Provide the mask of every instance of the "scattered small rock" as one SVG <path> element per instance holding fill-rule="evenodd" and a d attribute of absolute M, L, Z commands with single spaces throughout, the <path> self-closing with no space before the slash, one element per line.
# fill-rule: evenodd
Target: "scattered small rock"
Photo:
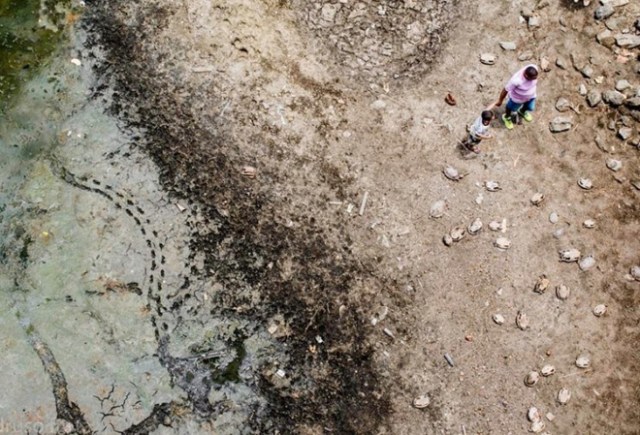
<path fill-rule="evenodd" d="M 600 91 L 595 90 L 591 90 L 587 95 L 587 101 L 590 107 L 594 107 L 598 105 L 602 100 Z"/>
<path fill-rule="evenodd" d="M 586 84 L 585 86 L 582 82 L 578 87 L 578 91 L 581 96 L 585 96 L 587 95 L 587 91 Z"/>
<path fill-rule="evenodd" d="M 597 8 L 595 11 L 594 15 L 596 20 L 603 20 L 609 17 L 614 14 L 615 10 L 613 6 L 609 4 L 605 5 L 603 5 Z"/>
<path fill-rule="evenodd" d="M 420 396 L 415 398 L 412 403 L 413 406 L 418 409 L 422 409 L 428 407 L 430 404 L 430 397 L 426 394 Z"/>
<path fill-rule="evenodd" d="M 583 222 L 583 226 L 588 229 L 592 229 L 595 228 L 596 222 L 596 221 L 592 219 L 588 219 Z"/>
<path fill-rule="evenodd" d="M 619 171 L 622 167 L 622 163 L 620 160 L 612 159 L 608 159 L 606 163 L 607 168 L 615 172 Z"/>
<path fill-rule="evenodd" d="M 558 222 L 559 218 L 558 214 L 555 212 L 551 212 L 549 216 L 549 219 L 550 223 L 555 224 Z"/>
<path fill-rule="evenodd" d="M 633 129 L 629 127 L 621 127 L 618 131 L 618 137 L 623 140 L 627 140 L 631 137 L 633 133 Z"/>
<path fill-rule="evenodd" d="M 556 297 L 561 300 L 567 300 L 570 295 L 570 290 L 567 286 L 563 285 L 560 285 L 556 287 Z"/>
<path fill-rule="evenodd" d="M 616 42 L 614 35 L 612 31 L 608 29 L 606 29 L 596 35 L 596 40 L 602 45 L 608 48 L 611 48 Z"/>
<path fill-rule="evenodd" d="M 531 422 L 536 422 L 541 420 L 541 416 L 537 408 L 536 407 L 532 407 L 528 409 L 527 415 L 527 419 Z"/>
<path fill-rule="evenodd" d="M 556 117 L 550 122 L 549 127 L 551 132 L 554 133 L 564 132 L 570 130 L 573 125 L 573 120 L 569 117 Z"/>
<path fill-rule="evenodd" d="M 482 64 L 489 65 L 494 65 L 496 61 L 496 57 L 494 54 L 490 53 L 482 53 L 480 56 L 480 61 Z"/>
<path fill-rule="evenodd" d="M 458 242 L 464 238 L 466 230 L 464 228 L 460 227 L 454 227 L 450 232 L 450 236 L 454 242 Z"/>
<path fill-rule="evenodd" d="M 483 226 L 483 224 L 480 218 L 476 218 L 467 228 L 467 232 L 472 235 L 479 233 Z"/>
<path fill-rule="evenodd" d="M 453 106 L 457 105 L 457 102 L 455 98 L 451 93 L 447 93 L 447 94 L 444 99 L 447 104 Z"/>
<path fill-rule="evenodd" d="M 626 80 L 622 79 L 617 81 L 615 87 L 616 90 L 622 92 L 627 89 L 631 87 L 631 85 L 628 80 Z"/>
<path fill-rule="evenodd" d="M 533 205 L 537 206 L 541 204 L 544 200 L 545 199 L 545 195 L 543 193 L 537 192 L 531 197 L 530 201 Z"/>
<path fill-rule="evenodd" d="M 562 97 L 561 97 L 556 101 L 555 108 L 560 112 L 565 112 L 571 109 L 571 103 L 566 98 Z"/>
<path fill-rule="evenodd" d="M 534 286 L 534 292 L 541 294 L 544 294 L 548 288 L 550 283 L 550 281 L 545 274 L 543 274 L 538 277 Z"/>
<path fill-rule="evenodd" d="M 542 376 L 547 377 L 552 375 L 555 374 L 556 370 L 554 366 L 552 365 L 546 365 L 541 368 L 540 372 Z"/>
<path fill-rule="evenodd" d="M 571 393 L 568 389 L 564 388 L 562 388 L 558 393 L 557 398 L 557 402 L 562 405 L 564 405 L 569 401 L 571 397 Z"/>
<path fill-rule="evenodd" d="M 594 69 L 589 65 L 587 65 L 583 67 L 580 72 L 586 78 L 590 78 L 592 77 L 594 73 Z"/>
<path fill-rule="evenodd" d="M 495 314 L 492 316 L 492 320 L 498 325 L 500 325 L 504 324 L 505 320 L 505 318 L 500 314 Z"/>
<path fill-rule="evenodd" d="M 485 187 L 487 191 L 491 192 L 495 192 L 501 190 L 503 190 L 502 189 L 497 181 L 489 180 L 485 182 Z"/>
<path fill-rule="evenodd" d="M 529 321 L 528 317 L 524 312 L 520 311 L 518 311 L 516 318 L 516 324 L 520 330 L 525 330 L 527 329 L 529 325 Z"/>
<path fill-rule="evenodd" d="M 437 200 L 439 201 L 434 202 L 431 207 L 430 210 L 430 217 L 437 219 L 443 216 L 445 212 L 447 205 L 446 201 L 442 200 Z"/>
<path fill-rule="evenodd" d="M 528 20 L 528 24 L 529 28 L 535 28 L 540 27 L 541 23 L 541 20 L 539 16 L 530 16 Z"/>
<path fill-rule="evenodd" d="M 568 63 L 567 63 L 566 59 L 562 58 L 563 57 L 558 57 L 555 62 L 556 66 L 560 68 L 561 69 L 566 70 L 567 68 Z"/>
<path fill-rule="evenodd" d="M 447 167 L 443 168 L 443 173 L 446 178 L 451 180 L 454 181 L 458 181 L 464 177 L 464 175 L 461 175 L 458 170 L 451 166 L 445 166 Z"/>
<path fill-rule="evenodd" d="M 578 183 L 579 187 L 580 187 L 585 190 L 589 190 L 593 188 L 593 184 L 591 180 L 587 178 L 580 178 L 577 183 Z"/>
<path fill-rule="evenodd" d="M 615 37 L 616 43 L 618 46 L 623 48 L 632 49 L 640 46 L 640 35 L 626 34 L 617 34 Z"/>
<path fill-rule="evenodd" d="M 510 240 L 504 237 L 500 237 L 494 242 L 494 246 L 502 250 L 506 250 L 510 248 L 511 244 Z"/>
<path fill-rule="evenodd" d="M 526 52 L 522 52 L 518 57 L 518 60 L 521 61 L 526 61 L 532 59 L 534 55 L 532 51 L 524 51 Z"/>
<path fill-rule="evenodd" d="M 539 380 L 539 373 L 536 371 L 530 371 L 526 376 L 524 380 L 524 384 L 529 387 L 533 387 Z"/>
<path fill-rule="evenodd" d="M 603 304 L 598 304 L 600 305 L 596 305 L 593 309 L 593 313 L 596 317 L 600 317 L 604 315 L 605 314 L 607 310 L 607 306 Z"/>
<path fill-rule="evenodd" d="M 545 57 L 541 57 L 540 60 L 540 67 L 543 71 L 548 72 L 552 69 L 551 68 L 550 61 Z"/>
<path fill-rule="evenodd" d="M 603 92 L 602 97 L 605 102 L 615 107 L 619 106 L 623 104 L 626 98 L 624 94 L 618 91 L 614 90 L 611 90 Z"/>
<path fill-rule="evenodd" d="M 589 356 L 585 355 L 581 355 L 579 356 L 578 356 L 575 362 L 575 363 L 578 368 L 582 368 L 584 369 L 589 367 L 591 362 Z"/>
<path fill-rule="evenodd" d="M 569 249 L 559 250 L 560 261 L 563 262 L 576 262 L 579 260 L 581 253 L 578 249 L 573 248 Z"/>
<path fill-rule="evenodd" d="M 586 256 L 579 261 L 579 266 L 581 270 L 586 271 L 590 269 L 594 266 L 595 266 L 595 260 L 593 256 Z"/>
<path fill-rule="evenodd" d="M 515 42 L 509 41 L 502 41 L 504 42 L 500 42 L 499 44 L 502 49 L 506 51 L 515 51 L 517 47 Z"/>

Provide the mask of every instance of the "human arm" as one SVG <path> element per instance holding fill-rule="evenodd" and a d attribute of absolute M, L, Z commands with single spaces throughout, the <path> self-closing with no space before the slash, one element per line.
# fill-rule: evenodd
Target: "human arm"
<path fill-rule="evenodd" d="M 498 100 L 494 103 L 493 107 L 497 107 L 501 106 L 508 94 L 507 90 L 504 88 L 503 88 L 499 96 Z"/>
<path fill-rule="evenodd" d="M 486 134 L 482 134 L 476 133 L 476 137 L 483 140 L 492 139 L 493 137 L 494 136 L 488 133 Z"/>

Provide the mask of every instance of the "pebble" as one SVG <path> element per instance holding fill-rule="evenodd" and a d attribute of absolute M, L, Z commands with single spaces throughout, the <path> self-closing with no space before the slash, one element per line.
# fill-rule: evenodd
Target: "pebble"
<path fill-rule="evenodd" d="M 622 162 L 618 160 L 614 159 L 608 159 L 606 163 L 607 168 L 615 172 L 619 171 L 622 167 Z"/>
<path fill-rule="evenodd" d="M 586 66 L 582 68 L 580 72 L 586 78 L 590 78 L 593 76 L 594 72 L 593 68 L 591 66 L 587 65 Z"/>
<path fill-rule="evenodd" d="M 492 320 L 498 325 L 501 325 L 505 323 L 505 317 L 500 314 L 495 314 L 492 316 Z"/>
<path fill-rule="evenodd" d="M 595 11 L 594 15 L 596 20 L 603 20 L 609 17 L 614 14 L 615 10 L 613 6 L 609 4 L 605 5 L 603 5 L 597 8 Z"/>
<path fill-rule="evenodd" d="M 526 52 L 522 52 L 518 57 L 518 60 L 521 61 L 527 61 L 533 58 L 534 55 L 532 51 L 524 51 Z"/>
<path fill-rule="evenodd" d="M 496 61 L 496 57 L 494 54 L 490 53 L 482 53 L 480 56 L 480 61 L 482 64 L 489 65 L 494 65 Z"/>
<path fill-rule="evenodd" d="M 573 120 L 569 117 L 556 117 L 550 122 L 549 127 L 551 132 L 554 133 L 564 132 L 570 130 L 573 124 Z"/>
<path fill-rule="evenodd" d="M 624 34 L 618 34 L 615 36 L 616 44 L 620 47 L 624 48 L 631 49 L 638 47 L 640 47 L 640 35 Z"/>
<path fill-rule="evenodd" d="M 559 239 L 564 235 L 565 231 L 565 229 L 563 228 L 557 228 L 552 234 L 554 238 Z"/>
<path fill-rule="evenodd" d="M 545 57 L 541 57 L 540 60 L 540 67 L 543 71 L 548 72 L 552 69 L 551 68 L 549 60 Z"/>
<path fill-rule="evenodd" d="M 500 42 L 499 44 L 502 49 L 506 51 L 515 51 L 517 47 L 515 42 L 509 41 L 502 41 L 504 42 Z"/>
<path fill-rule="evenodd" d="M 418 409 L 422 409 L 428 407 L 430 404 L 430 398 L 429 396 L 425 394 L 415 398 L 412 403 L 414 407 Z"/>
<path fill-rule="evenodd" d="M 608 48 L 610 48 L 614 45 L 616 41 L 614 35 L 612 31 L 608 29 L 606 29 L 596 35 L 596 40 L 602 45 Z"/>
<path fill-rule="evenodd" d="M 595 266 L 595 260 L 593 256 L 586 256 L 581 259 L 578 263 L 581 270 L 586 271 L 590 269 L 594 266 Z"/>
<path fill-rule="evenodd" d="M 626 98 L 626 96 L 620 92 L 615 90 L 611 90 L 603 92 L 602 97 L 605 102 L 613 106 L 619 106 L 623 104 Z"/>
<path fill-rule="evenodd" d="M 567 286 L 563 285 L 560 285 L 556 287 L 556 297 L 561 300 L 567 300 L 570 295 L 570 290 Z"/>
<path fill-rule="evenodd" d="M 80 66 L 81 65 L 81 61 L 80 60 L 76 58 L 73 58 L 69 61 L 72 63 L 77 66 Z"/>
<path fill-rule="evenodd" d="M 557 402 L 562 405 L 566 404 L 570 399 L 571 397 L 571 393 L 568 389 L 564 388 L 563 388 L 558 392 L 557 397 Z"/>
<path fill-rule="evenodd" d="M 567 68 L 567 62 L 564 58 L 560 57 L 558 57 L 555 62 L 556 66 L 564 70 L 568 69 Z"/>
<path fill-rule="evenodd" d="M 621 92 L 631 87 L 631 85 L 628 80 L 626 80 L 622 79 L 624 80 L 618 80 L 616 83 L 615 88 L 616 90 Z"/>
<path fill-rule="evenodd" d="M 600 305 L 596 305 L 593 309 L 593 313 L 596 317 L 600 317 L 604 315 L 606 313 L 607 309 L 606 305 L 602 304 L 598 304 Z"/>
<path fill-rule="evenodd" d="M 442 200 L 437 200 L 439 201 L 434 202 L 431 207 L 430 210 L 430 217 L 437 219 L 443 216 L 445 212 L 446 208 L 446 201 Z"/>
<path fill-rule="evenodd" d="M 536 16 L 531 16 L 528 20 L 528 25 L 531 29 L 532 28 L 540 27 L 541 23 L 540 17 Z"/>
<path fill-rule="evenodd" d="M 581 96 L 583 96 L 587 95 L 587 90 L 586 85 L 582 84 L 580 84 L 578 88 L 578 91 Z"/>
<path fill-rule="evenodd" d="M 559 218 L 558 214 L 555 212 L 551 212 L 549 216 L 549 219 L 550 223 L 555 224 L 558 222 Z"/>
<path fill-rule="evenodd" d="M 371 108 L 378 110 L 384 109 L 386 106 L 386 102 L 382 100 L 376 100 L 371 104 Z"/>
<path fill-rule="evenodd" d="M 599 91 L 595 90 L 591 90 L 587 95 L 587 101 L 590 107 L 594 107 L 598 105 L 602 100 L 601 94 Z"/>
<path fill-rule="evenodd" d="M 571 103 L 565 98 L 561 97 L 556 101 L 555 108 L 560 112 L 565 112 L 571 109 Z"/>
<path fill-rule="evenodd" d="M 623 140 L 626 140 L 630 138 L 633 133 L 633 129 L 629 127 L 621 127 L 618 131 L 618 137 Z"/>
<path fill-rule="evenodd" d="M 583 222 L 583 226 L 588 229 L 592 229 L 594 228 L 596 224 L 595 220 L 591 219 L 588 219 Z"/>

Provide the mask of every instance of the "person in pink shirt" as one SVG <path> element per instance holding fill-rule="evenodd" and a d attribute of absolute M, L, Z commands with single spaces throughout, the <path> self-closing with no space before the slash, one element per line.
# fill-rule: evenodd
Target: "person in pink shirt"
<path fill-rule="evenodd" d="M 501 106 L 505 98 L 509 97 L 507 102 L 505 114 L 501 117 L 507 129 L 513 129 L 517 114 L 526 120 L 524 121 L 531 122 L 533 119 L 532 113 L 535 108 L 537 80 L 538 76 L 538 67 L 532 64 L 526 66 L 514 74 L 502 90 L 498 99 L 491 107 L 496 107 Z"/>

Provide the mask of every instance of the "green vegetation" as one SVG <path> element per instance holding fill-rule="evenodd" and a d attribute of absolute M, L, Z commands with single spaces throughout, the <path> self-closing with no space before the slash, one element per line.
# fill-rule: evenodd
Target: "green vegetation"
<path fill-rule="evenodd" d="M 45 1 L 42 11 L 40 0 L 0 0 L 0 57 L 0 112 L 4 111 L 15 95 L 20 91 L 21 85 L 25 82 L 46 63 L 58 46 L 65 38 L 63 30 L 68 20 L 67 12 L 69 0 L 55 2 Z"/>

